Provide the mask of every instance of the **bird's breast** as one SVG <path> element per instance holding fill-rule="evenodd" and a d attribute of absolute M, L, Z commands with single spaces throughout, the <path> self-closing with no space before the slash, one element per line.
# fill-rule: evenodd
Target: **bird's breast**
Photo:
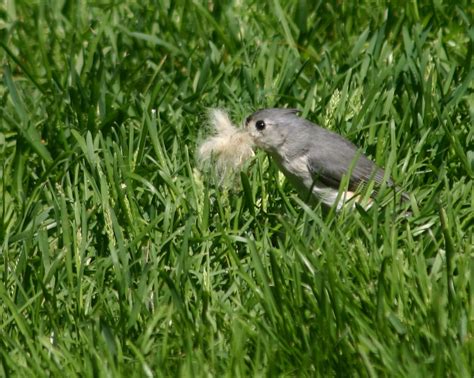
<path fill-rule="evenodd" d="M 326 205 L 331 206 L 336 202 L 338 195 L 338 188 L 333 188 L 323 184 L 313 179 L 312 175 L 308 167 L 308 160 L 306 156 L 301 156 L 291 159 L 283 159 L 278 156 L 273 156 L 279 168 L 285 175 L 289 182 L 296 188 L 303 200 L 314 199 L 320 201 Z M 355 194 L 351 192 L 343 193 L 342 200 L 338 205 L 338 209 L 342 206 L 345 201 L 350 199 Z"/>

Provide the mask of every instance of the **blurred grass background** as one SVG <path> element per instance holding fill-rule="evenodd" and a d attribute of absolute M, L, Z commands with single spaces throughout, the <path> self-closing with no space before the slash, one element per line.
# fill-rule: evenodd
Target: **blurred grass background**
<path fill-rule="evenodd" d="M 474 363 L 474 190 L 473 5 L 468 1 L 280 1 L 37 1 L 7 1 L 0 4 L 0 215 L 0 376 L 472 376 Z M 210 174 L 197 169 L 195 147 L 207 132 L 205 118 L 208 107 L 224 107 L 238 123 L 258 107 L 300 107 L 304 116 L 351 139 L 379 164 L 389 170 L 397 183 L 410 193 L 414 216 L 408 219 L 397 217 L 393 204 L 329 216 L 302 203 L 263 153 L 241 174 L 234 188 L 217 188 Z"/>

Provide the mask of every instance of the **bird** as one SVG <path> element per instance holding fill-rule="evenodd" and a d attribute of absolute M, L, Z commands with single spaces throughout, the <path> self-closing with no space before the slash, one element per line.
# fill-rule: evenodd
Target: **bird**
<path fill-rule="evenodd" d="M 336 133 L 321 127 L 298 115 L 299 109 L 283 108 L 259 109 L 245 119 L 245 127 L 256 147 L 262 149 L 268 153 L 289 181 L 297 190 L 302 198 L 312 202 L 316 200 L 328 207 L 333 207 L 337 201 L 336 209 L 340 210 L 351 198 L 356 202 L 361 201 L 360 189 L 372 180 L 379 186 L 383 183 L 401 193 L 402 200 L 410 199 L 407 193 L 400 191 L 391 178 L 386 176 L 384 170 L 378 166 L 358 149 L 351 141 Z M 344 175 L 349 175 L 347 189 L 339 197 L 339 189 Z M 370 206 L 376 194 L 375 189 L 370 195 L 368 206 Z"/>

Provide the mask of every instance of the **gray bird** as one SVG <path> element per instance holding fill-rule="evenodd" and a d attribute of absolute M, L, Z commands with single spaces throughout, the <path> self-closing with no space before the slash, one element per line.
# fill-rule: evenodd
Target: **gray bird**
<path fill-rule="evenodd" d="M 273 108 L 260 110 L 250 115 L 246 120 L 246 127 L 255 145 L 269 153 L 285 176 L 296 188 L 304 199 L 316 199 L 328 206 L 333 206 L 337 199 L 339 187 L 344 175 L 350 174 L 347 192 L 343 193 L 337 208 L 340 209 L 344 202 L 355 196 L 356 191 L 368 181 L 373 180 L 379 185 L 384 182 L 384 171 L 360 152 L 354 144 L 336 133 L 322 128 L 305 119 L 298 117 L 298 109 L 286 109 Z M 390 187 L 397 188 L 389 177 L 385 183 Z M 404 199 L 408 198 L 407 194 L 401 193 Z"/>

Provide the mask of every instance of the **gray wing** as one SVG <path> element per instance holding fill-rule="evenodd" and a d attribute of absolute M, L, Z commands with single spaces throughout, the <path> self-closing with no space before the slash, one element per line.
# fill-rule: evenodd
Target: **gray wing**
<path fill-rule="evenodd" d="M 374 163 L 357 150 L 357 147 L 339 135 L 326 131 L 318 135 L 317 142 L 314 142 L 312 147 L 309 152 L 308 163 L 308 168 L 314 181 L 336 189 L 339 188 L 340 183 L 344 175 L 348 174 L 352 166 L 351 176 L 349 180 L 349 190 L 354 191 L 362 184 L 374 179 L 377 184 L 382 184 L 384 180 L 384 170 L 380 168 Z M 393 186 L 392 180 L 388 178 L 387 185 Z"/>

